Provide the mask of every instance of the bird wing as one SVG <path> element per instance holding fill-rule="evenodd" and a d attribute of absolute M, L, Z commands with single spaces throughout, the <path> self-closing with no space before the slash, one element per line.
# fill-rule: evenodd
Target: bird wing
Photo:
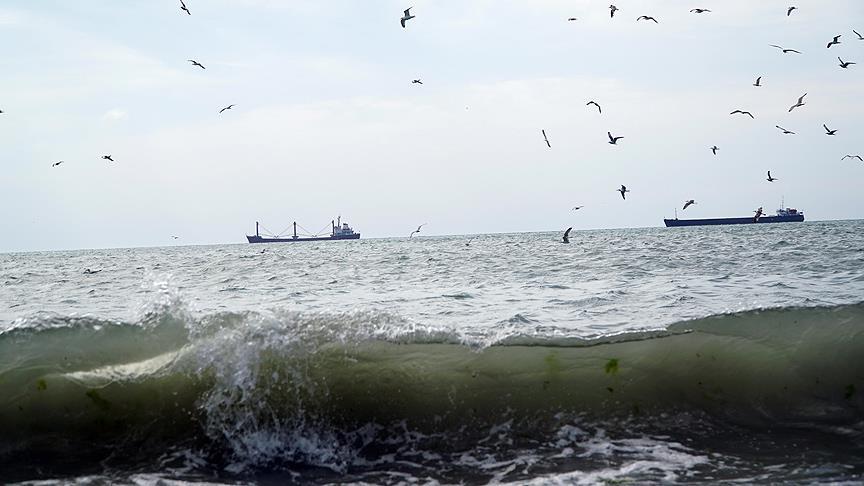
<path fill-rule="evenodd" d="M 800 54 L 801 52 L 794 49 L 784 49 L 784 52 L 789 52 L 798 53 Z"/>
<path fill-rule="evenodd" d="M 414 6 L 410 7 L 404 11 L 404 14 L 407 18 L 410 14 L 410 11 L 412 7 Z"/>
<path fill-rule="evenodd" d="M 856 155 L 854 158 L 860 159 L 858 160 L 864 162 L 864 159 L 859 155 Z"/>
<path fill-rule="evenodd" d="M 852 30 L 859 38 L 860 39 L 862 38 L 861 34 L 860 34 L 856 31 L 854 29 Z"/>
<path fill-rule="evenodd" d="M 769 46 L 777 48 L 783 50 L 785 49 L 781 46 L 777 45 L 771 45 Z"/>
<path fill-rule="evenodd" d="M 405 19 L 404 17 L 400 19 L 401 26 L 404 28 L 405 28 Z"/>

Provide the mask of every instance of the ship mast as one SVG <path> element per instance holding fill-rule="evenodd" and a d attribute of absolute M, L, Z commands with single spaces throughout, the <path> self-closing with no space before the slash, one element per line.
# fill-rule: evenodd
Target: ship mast
<path fill-rule="evenodd" d="M 297 231 L 297 225 L 296 221 L 294 222 L 293 223 L 293 238 L 296 239 L 298 238 Z"/>

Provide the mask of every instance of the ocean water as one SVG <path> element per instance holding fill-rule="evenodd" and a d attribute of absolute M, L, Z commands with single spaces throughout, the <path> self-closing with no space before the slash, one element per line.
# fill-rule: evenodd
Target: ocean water
<path fill-rule="evenodd" d="M 235 245 L 0 254 L 0 482 L 47 484 L 285 484 L 290 483 L 465 484 L 730 483 L 860 483 L 864 474 L 864 221 L 692 228 L 658 228 L 575 232 L 566 246 L 557 233 L 433 237 L 259 245 Z"/>

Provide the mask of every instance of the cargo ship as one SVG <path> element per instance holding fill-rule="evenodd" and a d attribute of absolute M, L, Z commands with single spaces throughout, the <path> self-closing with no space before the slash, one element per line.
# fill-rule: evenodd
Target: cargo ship
<path fill-rule="evenodd" d="M 256 222 L 256 230 L 255 235 L 245 235 L 249 243 L 268 243 L 291 242 L 316 241 L 343 240 L 355 240 L 360 238 L 360 233 L 356 232 L 346 223 L 341 223 L 341 217 L 331 222 L 331 232 L 329 236 L 324 236 L 312 235 L 302 236 L 298 235 L 297 230 L 298 226 L 295 220 L 292 225 L 293 227 L 293 235 L 286 237 L 279 235 L 261 236 L 259 229 L 259 222 Z"/>
<path fill-rule="evenodd" d="M 695 219 L 664 219 L 665 227 L 716 225 L 755 224 L 762 223 L 804 222 L 804 213 L 793 208 L 779 208 L 774 216 L 763 215 L 761 207 L 754 212 L 754 216 L 747 217 L 729 218 Z"/>

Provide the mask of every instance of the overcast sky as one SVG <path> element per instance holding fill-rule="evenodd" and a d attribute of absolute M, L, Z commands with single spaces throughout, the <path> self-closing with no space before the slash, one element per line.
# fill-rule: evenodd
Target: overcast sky
<path fill-rule="evenodd" d="M 187 0 L 192 17 L 179 11 L 179 0 L 5 0 L 0 6 L 0 179 L 0 251 L 243 242 L 256 221 L 277 232 L 294 222 L 316 232 L 339 214 L 366 237 L 405 236 L 421 222 L 427 235 L 657 226 L 677 208 L 681 217 L 747 216 L 758 206 L 773 210 L 781 201 L 805 211 L 809 220 L 860 218 L 864 212 L 864 163 L 840 159 L 864 151 L 864 44 L 851 31 L 864 32 L 864 3 L 860 0 L 795 0 L 799 9 L 786 17 L 789 0 L 617 0 L 619 12 L 610 20 L 607 0 L 411 0 L 407 1 Z M 412 5 L 416 17 L 400 28 L 401 11 Z M 806 91 L 806 105 L 788 114 L 787 109 Z M 752 110 L 756 120 L 728 114 L 734 109 Z M 625 137 L 616 147 L 607 143 L 606 131 Z M 769 44 L 798 49 L 804 54 L 783 54 Z M 622 183 L 632 190 L 624 202 L 616 190 Z M 837 57 L 861 63 L 841 70 Z M 602 104 L 603 114 L 584 104 L 590 99 Z M 826 43 L 839 33 L 842 44 L 826 49 Z M 822 123 L 838 130 L 836 137 L 825 136 Z M 642 14 L 654 15 L 660 23 L 635 20 Z M 693 198 L 699 203 L 682 212 L 683 201 Z M 690 14 L 694 7 L 710 8 L 712 13 Z M 200 60 L 207 70 L 191 66 L 186 59 Z M 540 130 L 546 130 L 553 148 L 544 144 Z M 783 136 L 775 124 L 798 133 Z M 766 182 L 767 169 L 780 181 Z M 113 165 L 99 158 L 113 154 Z M 228 103 L 236 108 L 218 115 Z M 762 88 L 751 86 L 762 75 Z"/>

